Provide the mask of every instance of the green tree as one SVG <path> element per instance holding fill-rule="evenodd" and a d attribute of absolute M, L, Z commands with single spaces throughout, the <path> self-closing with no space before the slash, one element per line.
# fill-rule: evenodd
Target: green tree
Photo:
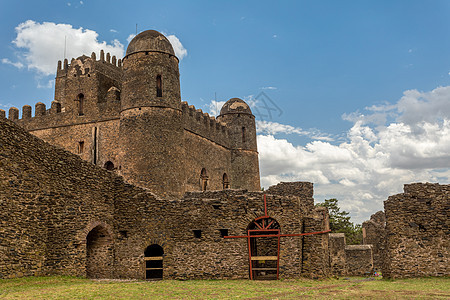
<path fill-rule="evenodd" d="M 327 199 L 322 203 L 315 204 L 318 206 L 327 207 L 329 212 L 330 220 L 330 226 L 331 232 L 336 233 L 344 233 L 346 238 L 346 243 L 350 245 L 353 244 L 362 244 L 362 226 L 359 224 L 353 224 L 350 220 L 349 213 L 345 211 L 341 211 L 338 205 L 338 200 L 333 198 L 334 199 Z"/>

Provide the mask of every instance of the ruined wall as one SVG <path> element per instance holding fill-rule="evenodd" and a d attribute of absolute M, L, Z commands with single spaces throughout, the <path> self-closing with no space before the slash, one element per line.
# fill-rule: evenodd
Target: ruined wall
<path fill-rule="evenodd" d="M 228 235 L 246 235 L 249 224 L 256 218 L 264 215 L 263 192 L 248 192 L 244 190 L 225 190 L 223 191 L 189 192 L 182 199 L 169 202 L 157 199 L 151 202 L 145 200 L 144 193 L 130 198 L 119 204 L 118 223 L 122 225 L 121 231 L 127 231 L 127 238 L 118 239 L 116 257 L 118 263 L 117 276 L 127 278 L 144 278 L 144 250 L 148 245 L 157 244 L 164 248 L 164 278 L 249 278 L 249 268 L 248 245 L 246 238 L 224 239 L 221 235 L 221 230 L 226 229 Z M 268 214 L 279 222 L 282 233 L 304 233 L 302 226 L 305 216 L 309 216 L 312 212 L 303 210 L 301 198 L 286 191 L 282 196 L 282 188 L 278 188 L 279 194 L 267 194 Z M 302 272 L 302 237 L 283 237 L 280 243 L 280 278 L 296 278 L 301 276 L 315 277 L 319 275 L 311 273 L 322 269 L 322 263 L 311 258 L 308 262 L 309 269 Z M 146 204 L 149 211 L 157 211 L 159 214 L 137 214 L 132 201 Z M 195 237 L 194 230 L 201 231 L 201 237 Z M 143 213 L 141 205 L 138 211 Z M 314 249 L 319 252 L 324 249 Z"/>
<path fill-rule="evenodd" d="M 362 223 L 363 239 L 363 244 L 369 244 L 373 246 L 373 256 L 374 270 L 380 272 L 382 269 L 384 255 L 383 252 L 385 248 L 385 217 L 384 212 L 380 211 L 371 216 L 370 220 L 366 221 Z"/>
<path fill-rule="evenodd" d="M 10 277 L 27 275 L 66 274 L 81 276 L 86 276 L 86 236 L 95 222 L 112 228 L 114 223 L 113 217 L 116 180 L 111 172 L 97 168 L 64 150 L 56 148 L 29 134 L 6 120 L 0 120 L 1 179 L 2 223 L 0 229 L 2 235 L 6 232 L 6 237 L 1 239 L 2 249 L 0 273 L 2 277 Z"/>
<path fill-rule="evenodd" d="M 345 233 L 329 233 L 329 242 L 330 262 L 331 274 L 339 276 L 347 275 L 346 254 L 345 248 L 346 246 Z"/>
<path fill-rule="evenodd" d="M 450 185 L 445 185 L 426 183 L 416 183 L 404 185 L 404 193 L 391 196 L 383 203 L 386 217 L 386 255 L 383 273 L 383 277 L 397 278 L 431 276 L 448 276 L 450 272 L 450 230 L 450 203 L 449 199 Z"/>
<path fill-rule="evenodd" d="M 346 263 L 347 269 L 347 274 L 351 276 L 363 276 L 367 275 L 372 274 L 373 270 L 373 266 L 372 245 L 346 245 L 345 248 Z"/>
<path fill-rule="evenodd" d="M 164 278 L 248 278 L 249 264 L 247 239 L 223 239 L 221 230 L 226 229 L 228 235 L 245 235 L 248 225 L 257 217 L 264 215 L 263 193 L 232 190 L 197 192 L 187 193 L 182 199 L 170 201 L 158 198 L 146 190 L 124 183 L 121 177 L 84 161 L 78 156 L 53 146 L 29 134 L 7 120 L 0 120 L 1 168 L 0 179 L 2 214 L 0 231 L 1 239 L 0 273 L 2 278 L 32 275 L 47 275 L 54 274 L 96 277 L 133 278 L 145 278 L 144 250 L 150 245 L 157 244 L 163 247 Z M 268 189 L 275 192 L 267 195 L 268 214 L 279 222 L 282 233 L 300 233 L 323 228 L 323 211 L 309 211 L 312 193 L 312 183 L 291 183 Z M 306 246 L 300 237 L 282 237 L 280 249 L 280 277 L 285 278 L 304 276 L 314 277 L 324 275 L 323 262 L 317 258 L 327 251 L 326 236 L 310 238 Z M 201 236 L 196 237 L 193 230 L 201 230 Z M 304 260 L 308 263 L 308 268 L 303 268 Z"/>

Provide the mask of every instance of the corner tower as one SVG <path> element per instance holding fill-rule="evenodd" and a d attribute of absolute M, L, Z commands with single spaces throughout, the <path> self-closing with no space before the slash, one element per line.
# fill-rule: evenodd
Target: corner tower
<path fill-rule="evenodd" d="M 232 98 L 224 104 L 217 119 L 222 122 L 226 123 L 230 133 L 231 160 L 232 170 L 232 188 L 239 189 L 247 189 L 251 191 L 260 191 L 259 165 L 257 147 L 255 118 L 251 111 L 250 107 L 242 100 L 238 98 Z"/>
<path fill-rule="evenodd" d="M 183 146 L 183 133 L 178 60 L 170 43 L 165 36 L 153 29 L 139 33 L 129 44 L 123 62 L 123 71 L 122 94 L 120 121 L 120 139 L 121 173 L 128 182 L 147 188 L 161 196 L 178 197 L 182 195 L 184 191 Z"/>

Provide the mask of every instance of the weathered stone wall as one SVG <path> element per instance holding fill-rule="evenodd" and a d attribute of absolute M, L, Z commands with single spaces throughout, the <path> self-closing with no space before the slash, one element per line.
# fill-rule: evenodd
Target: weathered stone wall
<path fill-rule="evenodd" d="M 369 244 L 373 246 L 373 254 L 374 270 L 379 272 L 382 270 L 383 260 L 383 253 L 385 246 L 385 217 L 384 212 L 380 211 L 371 216 L 370 220 L 366 221 L 362 223 L 363 239 L 363 244 Z"/>
<path fill-rule="evenodd" d="M 86 237 L 92 224 L 96 222 L 113 228 L 114 220 L 113 216 L 116 186 L 116 176 L 110 172 L 97 168 L 64 150 L 54 147 L 27 133 L 5 120 L 0 120 L 1 186 L 2 222 L 0 229 L 2 236 L 0 240 L 2 252 L 0 256 L 0 273 L 2 277 L 47 274 L 68 274 L 82 276 L 86 276 Z"/>
<path fill-rule="evenodd" d="M 347 275 L 346 254 L 345 248 L 346 246 L 345 233 L 329 233 L 329 242 L 330 262 L 331 274 L 339 276 Z"/>
<path fill-rule="evenodd" d="M 353 276 L 362 276 L 372 274 L 373 270 L 373 262 L 372 249 L 372 245 L 347 245 L 345 248 L 346 261 L 347 269 L 347 274 Z"/>
<path fill-rule="evenodd" d="M 133 278 L 145 278 L 144 250 L 154 243 L 164 248 L 163 265 L 164 278 L 248 278 L 249 267 L 247 238 L 224 239 L 220 230 L 227 229 L 227 235 L 246 235 L 249 224 L 257 217 L 264 215 L 263 193 L 243 190 L 226 190 L 187 193 L 181 200 L 159 199 L 146 190 L 124 183 L 121 177 L 82 160 L 78 156 L 53 146 L 27 133 L 3 118 L 0 122 L 1 165 L 0 180 L 1 225 L 0 230 L 0 274 L 1 278 L 21 276 L 57 274 L 96 277 Z M 267 211 L 280 225 L 282 233 L 297 233 L 323 230 L 326 210 L 320 209 L 315 211 L 308 209 L 312 184 L 306 183 L 291 183 L 272 188 L 273 194 L 267 194 Z M 282 278 L 327 276 L 326 268 L 328 240 L 326 234 L 318 236 L 281 238 L 280 249 L 280 274 Z M 201 230 L 201 236 L 197 238 L 192 230 Z"/>
<path fill-rule="evenodd" d="M 228 149 L 189 131 L 184 131 L 184 142 L 185 152 L 184 161 L 186 173 L 186 178 L 185 191 L 201 191 L 201 172 L 204 167 L 206 169 L 207 181 L 207 190 L 221 190 L 224 188 L 223 183 L 223 175 L 226 173 L 228 177 L 231 188 L 233 188 L 233 179 L 231 176 L 231 155 Z"/>
<path fill-rule="evenodd" d="M 393 278 L 432 276 L 448 276 L 450 272 L 450 229 L 450 185 L 445 185 L 426 183 L 416 183 L 404 185 L 404 193 L 391 196 L 383 203 L 386 217 L 386 253 L 383 276 Z"/>

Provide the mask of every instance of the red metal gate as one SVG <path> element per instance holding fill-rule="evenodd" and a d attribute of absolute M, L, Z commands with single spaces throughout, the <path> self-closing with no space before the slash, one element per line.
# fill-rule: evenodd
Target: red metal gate
<path fill-rule="evenodd" d="M 331 231 L 331 230 L 316 232 L 293 234 L 282 234 L 278 224 L 275 219 L 268 216 L 267 211 L 266 195 L 264 193 L 264 209 L 265 215 L 257 218 L 249 225 L 249 229 L 247 231 L 247 235 L 241 236 L 224 236 L 224 238 L 247 238 L 248 243 L 250 279 L 271 279 L 270 276 L 264 276 L 265 278 L 260 274 L 266 275 L 266 272 L 270 273 L 276 271 L 276 279 L 279 279 L 280 251 L 280 237 L 289 237 L 311 235 L 327 233 Z M 257 243 L 254 241 L 258 238 L 276 238 L 277 250 L 275 255 L 251 255 L 255 252 L 257 254 L 252 247 L 252 243 Z M 265 262 L 267 261 L 276 261 L 276 267 L 270 266 L 269 267 L 261 266 L 261 262 Z"/>

